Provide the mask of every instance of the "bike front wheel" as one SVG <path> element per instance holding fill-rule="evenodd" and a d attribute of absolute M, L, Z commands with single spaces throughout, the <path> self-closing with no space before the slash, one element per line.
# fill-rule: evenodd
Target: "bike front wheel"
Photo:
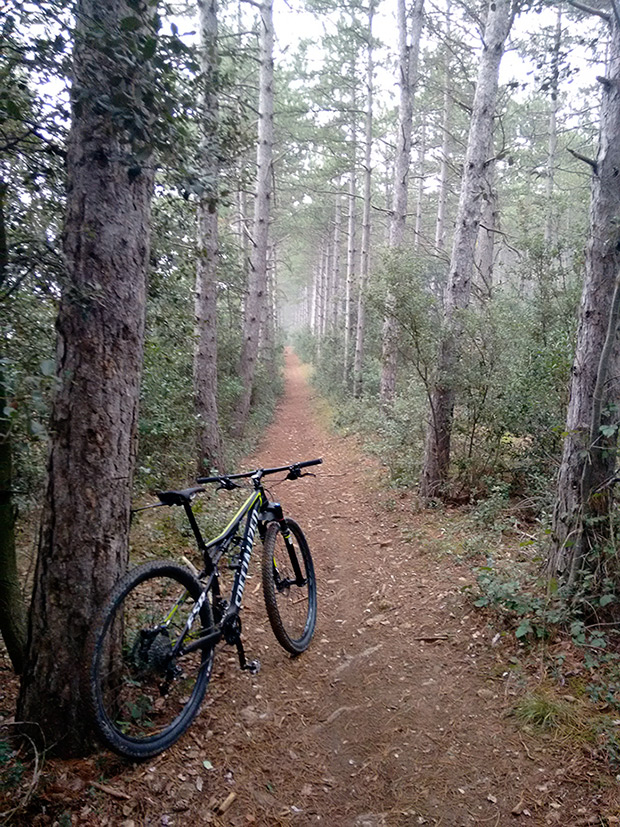
<path fill-rule="evenodd" d="M 285 519 L 283 523 L 271 522 L 265 534 L 262 565 L 262 577 L 264 597 L 269 620 L 276 638 L 283 648 L 293 654 L 299 654 L 308 648 L 315 629 L 317 608 L 316 582 L 313 563 L 307 541 L 299 525 L 293 519 Z"/>
<path fill-rule="evenodd" d="M 213 661 L 213 646 L 182 654 L 173 651 L 182 636 L 185 646 L 214 629 L 208 595 L 189 569 L 168 562 L 151 562 L 134 569 L 118 584 L 102 616 L 95 635 L 89 675 L 90 705 L 96 730 L 106 744 L 119 754 L 134 759 L 148 758 L 170 747 L 188 727 L 197 714 L 210 678 Z"/>

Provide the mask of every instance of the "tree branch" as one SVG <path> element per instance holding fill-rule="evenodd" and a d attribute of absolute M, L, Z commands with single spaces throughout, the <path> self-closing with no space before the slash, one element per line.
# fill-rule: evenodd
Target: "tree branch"
<path fill-rule="evenodd" d="M 568 0 L 569 5 L 588 14 L 596 15 L 597 16 L 609 23 L 611 22 L 611 16 L 607 13 L 587 5 L 583 3 L 578 0 Z"/>
<path fill-rule="evenodd" d="M 572 149 L 568 148 L 568 152 L 578 159 L 588 164 L 593 170 L 595 174 L 598 174 L 598 170 L 596 161 Z"/>

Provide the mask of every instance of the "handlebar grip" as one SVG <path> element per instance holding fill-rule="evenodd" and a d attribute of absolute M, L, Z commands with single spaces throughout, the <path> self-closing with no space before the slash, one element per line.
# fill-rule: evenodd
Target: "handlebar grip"
<path fill-rule="evenodd" d="M 318 459 L 295 463 L 295 466 L 299 468 L 312 466 L 322 464 L 323 461 L 322 458 L 316 458 Z"/>

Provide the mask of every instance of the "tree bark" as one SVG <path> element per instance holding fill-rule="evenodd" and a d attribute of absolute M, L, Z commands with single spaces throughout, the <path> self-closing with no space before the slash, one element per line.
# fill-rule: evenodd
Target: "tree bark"
<path fill-rule="evenodd" d="M 149 227 L 152 174 L 144 167 L 136 170 L 123 129 L 98 103 L 114 88 L 122 87 L 139 108 L 142 94 L 151 94 L 147 61 L 136 61 L 141 36 L 155 37 L 153 27 L 141 19 L 139 27 L 129 32 L 120 25 L 124 18 L 138 19 L 133 5 L 122 0 L 80 0 L 77 7 L 72 90 L 73 112 L 67 152 L 68 191 L 64 235 L 64 249 L 67 272 L 58 318 L 57 369 L 58 389 L 53 403 L 47 492 L 44 505 L 30 617 L 27 657 L 18 703 L 18 719 L 33 723 L 32 735 L 63 756 L 81 754 L 90 748 L 89 730 L 84 724 L 85 695 L 81 678 L 87 659 L 87 641 L 97 614 L 127 562 L 132 482 L 136 449 L 136 429 L 143 348 L 146 273 L 149 257 Z M 101 47 L 100 32 L 108 34 L 107 42 Z"/>
<path fill-rule="evenodd" d="M 551 542 L 547 563 L 548 574 L 571 587 L 576 585 L 586 565 L 585 555 L 608 533 L 609 525 L 605 519 L 592 523 L 592 518 L 604 518 L 610 507 L 610 482 L 615 470 L 617 434 L 611 428 L 609 438 L 600 431 L 600 424 L 617 424 L 619 414 L 609 406 L 617 402 L 619 393 L 620 349 L 616 340 L 618 318 L 613 316 L 615 286 L 620 272 L 620 232 L 617 219 L 620 195 L 620 26 L 612 15 L 607 74 L 602 86 L 601 126 L 595 176 L 592 183 L 589 238 L 586 252 L 585 273 L 580 309 L 576 351 L 573 363 L 562 460 L 557 479 Z M 609 413 L 601 419 L 597 412 L 608 407 Z"/>
<path fill-rule="evenodd" d="M 562 7 L 558 5 L 552 57 L 550 91 L 551 103 L 549 115 L 549 131 L 546 186 L 546 215 L 544 241 L 547 246 L 553 246 L 557 241 L 557 229 L 555 225 L 555 217 L 553 198 L 558 137 L 557 128 L 557 113 L 559 106 L 559 77 L 560 55 L 562 36 Z"/>
<path fill-rule="evenodd" d="M 499 69 L 506 39 L 509 33 L 515 13 L 511 0 L 492 0 L 489 5 L 472 114 L 451 258 L 444 310 L 444 320 L 437 360 L 436 378 L 431 396 L 426 438 L 424 462 L 419 492 L 425 500 L 443 493 L 447 484 L 450 459 L 450 444 L 457 375 L 461 314 L 469 306 L 476 239 L 480 218 L 480 209 L 497 97 Z"/>
<path fill-rule="evenodd" d="M 372 29 L 374 10 L 374 0 L 370 1 L 368 13 L 367 91 L 365 133 L 364 187 L 360 271 L 358 287 L 358 305 L 353 373 L 353 392 L 356 399 L 362 395 L 364 343 L 365 331 L 365 290 L 369 270 L 371 217 L 371 191 L 372 173 L 371 162 L 372 140 L 373 110 L 373 74 L 374 70 L 373 57 Z"/>
<path fill-rule="evenodd" d="M 400 92 L 397 142 L 394 171 L 393 200 L 389 236 L 389 247 L 393 250 L 401 249 L 404 242 L 408 197 L 408 186 L 413 115 L 413 99 L 418 77 L 418 60 L 423 21 L 423 0 L 415 0 L 412 14 L 411 41 L 408 42 L 407 20 L 405 0 L 398 0 L 397 11 L 399 50 L 399 84 Z M 393 401 L 396 387 L 397 355 L 399 328 L 395 313 L 395 294 L 388 286 L 382 336 L 382 365 L 380 387 L 380 400 L 383 408 L 389 408 Z"/>
<path fill-rule="evenodd" d="M 260 6 L 260 37 L 259 106 L 257 164 L 257 175 L 249 268 L 248 292 L 245 307 L 239 373 L 242 389 L 233 417 L 232 434 L 237 438 L 242 437 L 245 431 L 250 409 L 256 366 L 262 309 L 265 299 L 267 271 L 267 256 L 272 185 L 273 119 L 274 95 L 273 78 L 274 74 L 273 57 L 274 32 L 273 27 L 273 0 L 265 0 Z"/>
<path fill-rule="evenodd" d="M 475 251 L 475 278 L 478 296 L 482 300 L 489 300 L 492 294 L 495 257 L 495 237 L 499 222 L 497 194 L 495 188 L 495 161 L 490 161 L 487 167 L 485 178 L 485 188 L 482 200 L 481 217 Z M 492 153 L 492 147 L 488 152 Z"/>
<path fill-rule="evenodd" d="M 413 245 L 415 252 L 419 251 L 421 245 L 422 235 L 423 204 L 424 200 L 425 180 L 426 132 L 426 125 L 423 120 L 420 130 L 420 141 L 418 149 L 417 165 L 418 173 L 418 182 L 416 202 L 416 210 L 414 232 L 414 241 Z"/>
<path fill-rule="evenodd" d="M 344 315 L 344 344 L 343 367 L 343 383 L 345 387 L 349 387 L 350 377 L 350 354 L 353 330 L 352 315 L 352 300 L 353 284 L 355 276 L 356 236 L 356 174 L 353 161 L 349 179 L 348 202 L 347 237 L 347 258 L 345 284 Z"/>
<path fill-rule="evenodd" d="M 435 246 L 439 252 L 445 249 L 446 236 L 445 226 L 448 195 L 448 180 L 449 164 L 451 153 L 451 114 L 452 106 L 451 87 L 452 81 L 451 72 L 450 47 L 446 43 L 445 56 L 444 96 L 442 119 L 442 142 L 436 227 L 435 236 Z M 446 41 L 450 40 L 451 24 L 450 5 L 448 1 L 446 12 Z"/>
<path fill-rule="evenodd" d="M 330 327 L 333 333 L 336 331 L 338 322 L 339 310 L 341 303 L 341 256 L 340 244 L 342 219 L 341 198 L 341 194 L 339 190 L 336 197 L 333 239 L 332 268 L 332 303 L 330 323 Z"/>
<path fill-rule="evenodd" d="M 16 674 L 23 672 L 26 647 L 26 619 L 17 563 L 15 540 L 16 509 L 13 499 L 12 431 L 10 417 L 6 414 L 8 403 L 4 371 L 0 369 L 0 631 Z M 8 263 L 8 243 L 6 231 L 5 210 L 6 184 L 0 180 L 0 287 L 6 286 Z"/>
<path fill-rule="evenodd" d="M 197 474 L 208 474 L 211 467 L 224 471 L 222 443 L 218 415 L 217 392 L 217 286 L 218 246 L 219 158 L 221 154 L 218 137 L 219 110 L 218 97 L 218 25 L 216 0 L 198 0 L 201 35 L 201 49 L 200 53 L 203 90 L 201 121 L 200 167 L 205 186 L 197 207 L 197 251 L 195 297 L 195 341 L 193 370 L 194 382 L 194 401 L 197 424 Z"/>
<path fill-rule="evenodd" d="M 268 373 L 273 374 L 276 369 L 276 328 L 275 305 L 276 256 L 277 256 L 275 243 L 271 242 L 268 246 L 266 289 L 262 312 L 259 349 L 260 358 L 266 367 Z"/>

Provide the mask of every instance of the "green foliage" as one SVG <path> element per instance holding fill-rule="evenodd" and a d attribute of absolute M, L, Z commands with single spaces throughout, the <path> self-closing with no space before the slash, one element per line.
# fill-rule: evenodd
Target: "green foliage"
<path fill-rule="evenodd" d="M 457 394 L 452 435 L 452 494 L 460 500 L 475 501 L 477 520 L 490 523 L 512 499 L 519 498 L 522 510 L 537 516 L 550 508 L 551 483 L 561 445 L 569 374 L 572 357 L 579 283 L 575 275 L 564 271 L 537 246 L 528 255 L 530 286 L 525 294 L 508 284 L 497 288 L 491 298 L 462 313 L 463 333 L 457 372 L 453 378 Z M 395 481 L 415 485 L 421 465 L 429 395 L 434 379 L 434 368 L 442 320 L 434 285 L 440 284 L 444 277 L 435 258 L 384 251 L 368 292 L 366 352 L 363 376 L 363 405 L 352 402 L 343 380 L 342 336 L 328 335 L 319 343 L 308 330 L 298 333 L 295 342 L 300 356 L 316 365 L 315 383 L 335 403 L 340 424 L 363 433 L 392 470 Z M 387 415 L 380 410 L 378 396 L 381 362 L 381 329 L 388 287 L 395 297 L 395 312 L 399 325 L 399 370 L 396 398 Z"/>
<path fill-rule="evenodd" d="M 515 637 L 520 640 L 548 638 L 558 625 L 568 621 L 571 616 L 571 609 L 558 592 L 545 592 L 543 582 L 530 575 L 526 566 L 517 566 L 513 563 L 511 567 L 515 573 L 507 575 L 497 571 L 492 565 L 478 568 L 477 582 L 480 593 L 474 603 L 477 608 L 491 608 L 500 615 L 503 623 L 514 629 Z"/>

